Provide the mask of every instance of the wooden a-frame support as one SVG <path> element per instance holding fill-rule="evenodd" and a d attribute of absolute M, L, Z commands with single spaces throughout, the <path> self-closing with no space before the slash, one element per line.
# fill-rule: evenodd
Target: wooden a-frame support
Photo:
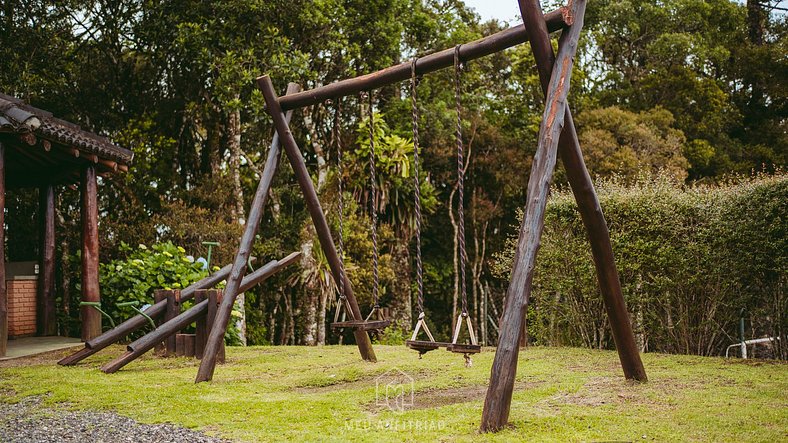
<path fill-rule="evenodd" d="M 495 431 L 504 427 L 508 420 L 519 349 L 519 340 L 523 329 L 535 262 L 544 224 L 544 212 L 555 163 L 560 154 L 584 224 L 588 233 L 600 288 L 625 377 L 641 381 L 647 379 L 634 338 L 616 267 L 608 230 L 597 196 L 583 159 L 567 100 L 572 67 L 585 12 L 586 0 L 572 0 L 569 6 L 543 15 L 538 0 L 519 0 L 525 23 L 461 46 L 459 56 L 465 62 L 530 41 L 547 102 L 539 134 L 539 143 L 528 184 L 526 212 L 521 228 L 503 316 L 500 323 L 499 343 L 493 365 L 481 423 L 481 431 Z M 214 328 L 211 333 L 196 381 L 210 380 L 215 366 L 215 353 L 223 336 L 237 291 L 237 282 L 244 271 L 244 265 L 276 166 L 277 139 L 278 134 L 297 177 L 335 280 L 340 276 L 340 262 L 314 188 L 297 145 L 288 127 L 288 117 L 283 112 L 410 79 L 411 65 L 409 61 L 370 74 L 344 80 L 303 92 L 294 92 L 291 85 L 286 96 L 278 98 L 268 76 L 258 78 L 258 86 L 262 91 L 277 131 L 249 218 L 247 226 Z M 418 76 L 453 65 L 454 49 L 448 49 L 417 59 L 415 67 Z M 356 339 L 363 358 L 374 362 L 375 358 L 367 333 L 357 330 Z M 554 57 L 548 33 L 562 29 L 558 54 Z M 362 318 L 348 281 L 344 279 L 354 317 Z"/>

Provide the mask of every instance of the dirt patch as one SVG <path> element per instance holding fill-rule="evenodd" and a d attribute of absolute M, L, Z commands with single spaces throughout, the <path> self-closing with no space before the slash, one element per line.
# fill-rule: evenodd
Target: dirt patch
<path fill-rule="evenodd" d="M 376 377 L 370 376 L 366 376 L 356 380 L 350 381 L 339 380 L 335 383 L 322 386 L 305 386 L 292 388 L 292 391 L 302 394 L 323 394 L 343 390 L 358 389 L 372 387 L 376 386 Z"/>
<path fill-rule="evenodd" d="M 467 386 L 445 389 L 435 389 L 415 392 L 413 398 L 413 404 L 404 404 L 404 410 L 415 410 L 428 409 L 451 405 L 483 400 L 486 394 L 488 385 L 471 385 Z M 515 391 L 520 390 L 530 389 L 544 384 L 544 382 L 516 382 L 514 389 Z M 365 405 L 368 412 L 377 413 L 388 409 L 388 406 L 373 403 Z"/>
<path fill-rule="evenodd" d="M 5 360 L 0 361 L 0 368 L 7 368 L 24 367 L 51 364 L 55 364 L 61 359 L 68 355 L 72 354 L 80 349 L 79 347 L 69 348 L 56 350 L 33 355 Z"/>

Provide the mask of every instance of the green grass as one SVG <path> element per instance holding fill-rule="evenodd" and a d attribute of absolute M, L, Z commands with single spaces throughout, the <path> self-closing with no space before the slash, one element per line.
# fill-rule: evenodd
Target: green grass
<path fill-rule="evenodd" d="M 0 399 L 12 402 L 26 396 L 48 394 L 46 404 L 66 403 L 69 408 L 111 410 L 146 423 L 168 422 L 243 441 L 295 440 L 300 441 L 467 441 L 474 440 L 583 441 L 606 440 L 653 441 L 785 441 L 788 435 L 788 364 L 655 354 L 643 355 L 650 382 L 641 384 L 624 381 L 615 352 L 568 348 L 531 348 L 521 353 L 510 419 L 512 428 L 497 434 L 479 434 L 478 430 L 486 383 L 494 354 L 492 348 L 474 357 L 473 368 L 465 368 L 462 357 L 442 350 L 429 353 L 421 360 L 405 347 L 375 346 L 379 361 L 375 364 L 362 362 L 354 347 L 269 347 L 227 348 L 228 363 L 217 368 L 213 383 L 193 384 L 198 362 L 194 359 L 146 357 L 113 375 L 102 374 L 97 367 L 121 351 L 117 346 L 75 367 L 59 367 L 52 361 L 33 360 L 30 366 L 0 367 Z M 396 367 L 414 378 L 416 407 L 397 412 L 376 404 L 376 376 Z"/>

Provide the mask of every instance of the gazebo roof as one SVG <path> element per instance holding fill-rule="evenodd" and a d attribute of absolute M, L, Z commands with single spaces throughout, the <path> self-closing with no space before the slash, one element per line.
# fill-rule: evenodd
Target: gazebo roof
<path fill-rule="evenodd" d="M 46 183 L 59 184 L 72 184 L 78 181 L 80 171 L 89 163 L 94 163 L 102 175 L 119 171 L 126 171 L 133 158 L 133 153 L 129 150 L 115 145 L 106 138 L 81 129 L 78 125 L 56 118 L 50 112 L 27 105 L 19 99 L 0 93 L 0 139 L 6 146 L 6 180 L 8 188 L 38 186 Z"/>

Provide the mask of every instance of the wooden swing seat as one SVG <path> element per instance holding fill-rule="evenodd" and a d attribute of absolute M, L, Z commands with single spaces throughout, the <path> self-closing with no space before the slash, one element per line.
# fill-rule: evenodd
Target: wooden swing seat
<path fill-rule="evenodd" d="M 446 347 L 450 345 L 450 343 L 439 342 L 422 340 L 406 340 L 406 346 L 410 349 L 418 351 L 422 355 L 430 351 L 435 350 L 441 347 Z"/>
<path fill-rule="evenodd" d="M 456 344 L 448 344 L 447 349 L 448 351 L 456 353 L 469 354 L 475 354 L 481 352 L 481 345 L 466 344 L 462 344 L 458 343 Z"/>
<path fill-rule="evenodd" d="M 380 330 L 384 329 L 390 325 L 391 321 L 389 320 L 375 320 L 363 321 L 365 320 L 357 321 L 353 320 L 349 321 L 337 322 L 331 323 L 331 329 L 339 329 L 350 328 L 356 330 L 370 331 L 373 330 Z"/>

